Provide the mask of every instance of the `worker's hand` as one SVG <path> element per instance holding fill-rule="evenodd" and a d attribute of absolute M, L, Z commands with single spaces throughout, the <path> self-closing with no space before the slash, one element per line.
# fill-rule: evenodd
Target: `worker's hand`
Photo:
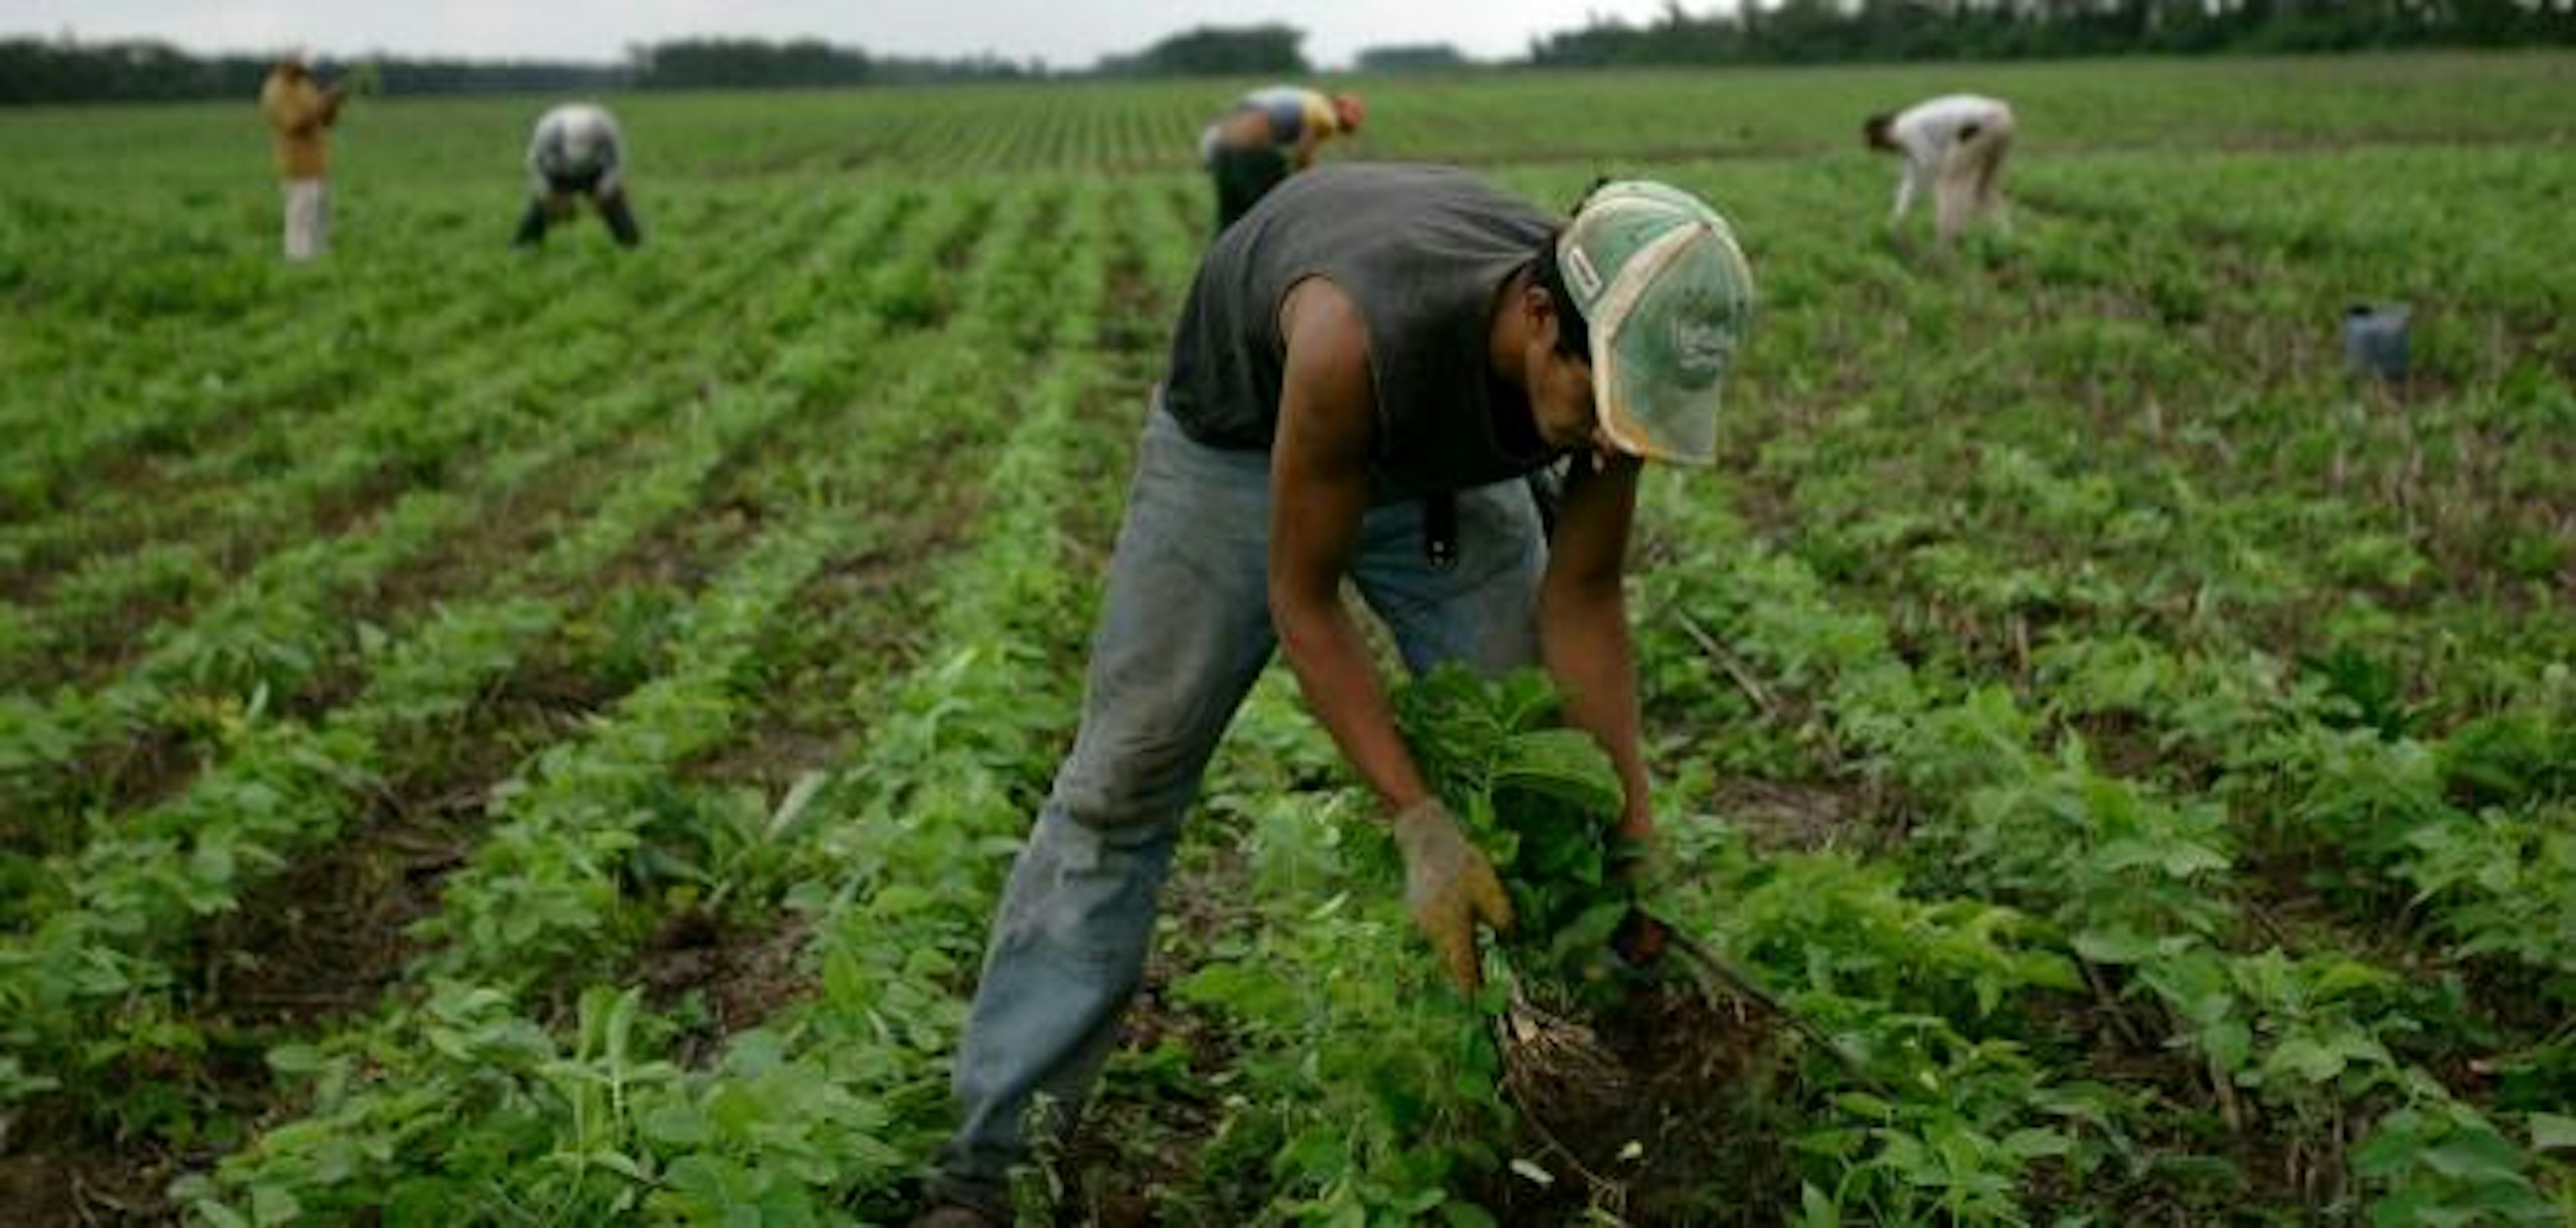
<path fill-rule="evenodd" d="M 1428 798 L 1397 815 L 1392 828 L 1406 867 L 1406 903 L 1411 915 L 1464 992 L 1473 993 L 1481 983 L 1475 928 L 1479 920 L 1501 932 L 1512 926 L 1511 904 L 1490 862 L 1469 841 L 1445 806 L 1435 798 Z"/>
<path fill-rule="evenodd" d="M 1659 960 L 1670 940 L 1670 931 L 1664 924 L 1642 909 L 1632 907 L 1622 919 L 1611 940 L 1612 950 L 1629 966 L 1642 968 Z"/>
<path fill-rule="evenodd" d="M 1659 875 L 1664 863 L 1660 840 L 1652 828 L 1640 831 L 1612 830 L 1606 838 L 1606 855 L 1609 867 L 1615 876 L 1632 884 L 1649 883 Z"/>
<path fill-rule="evenodd" d="M 1667 867 L 1656 833 L 1651 827 L 1623 828 L 1609 833 L 1606 857 L 1613 875 L 1639 900 L 1649 900 L 1659 894 Z M 1612 936 L 1610 945 L 1617 956 L 1634 969 L 1655 963 L 1668 943 L 1671 932 L 1639 903 L 1633 903 Z"/>

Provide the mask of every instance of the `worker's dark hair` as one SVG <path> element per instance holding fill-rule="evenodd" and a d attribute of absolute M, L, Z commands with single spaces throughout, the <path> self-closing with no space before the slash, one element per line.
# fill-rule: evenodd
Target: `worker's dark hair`
<path fill-rule="evenodd" d="M 1533 263 L 1533 282 L 1548 293 L 1560 321 L 1554 349 L 1563 356 L 1589 361 L 1588 323 L 1567 286 L 1557 253 L 1560 229 L 1552 232 L 1541 244 Z"/>
<path fill-rule="evenodd" d="M 1558 243 L 1563 233 L 1563 226 L 1552 231 L 1542 243 L 1533 263 L 1533 281 L 1548 293 L 1557 311 L 1560 322 L 1555 348 L 1559 354 L 1588 362 L 1591 357 L 1588 322 L 1568 288 L 1558 256 Z M 1569 213 L 1579 213 L 1593 194 L 1613 180 L 1605 176 L 1593 179 Z"/>
<path fill-rule="evenodd" d="M 1865 119 L 1862 130 L 1865 143 L 1872 147 L 1879 147 L 1888 143 L 1896 115 L 1892 113 L 1877 113 L 1869 116 Z"/>

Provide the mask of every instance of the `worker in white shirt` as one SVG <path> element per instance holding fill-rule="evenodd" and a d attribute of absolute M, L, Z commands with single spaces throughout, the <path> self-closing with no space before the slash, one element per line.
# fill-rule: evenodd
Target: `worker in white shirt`
<path fill-rule="evenodd" d="M 568 220 L 582 197 L 590 198 L 620 246 L 631 248 L 640 244 L 641 234 L 625 194 L 623 141 L 615 120 L 604 108 L 586 103 L 560 105 L 544 114 L 536 126 L 526 156 L 532 198 L 513 243 L 519 247 L 533 246 L 542 240 L 550 223 Z"/>
<path fill-rule="evenodd" d="M 1869 148 L 1900 154 L 1906 162 L 1890 218 L 1891 226 L 1901 221 L 1918 193 L 1929 183 L 1935 193 L 1937 234 L 1942 248 L 1947 249 L 1971 223 L 1991 215 L 1999 227 L 2010 229 L 2000 185 L 2002 167 L 2017 128 L 2014 113 L 2006 102 L 1982 96 L 1959 94 L 1932 98 L 1898 113 L 1873 115 L 1864 124 L 1864 137 Z"/>

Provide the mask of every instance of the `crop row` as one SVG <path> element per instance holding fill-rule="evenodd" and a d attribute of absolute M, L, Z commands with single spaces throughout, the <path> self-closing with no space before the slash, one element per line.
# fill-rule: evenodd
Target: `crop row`
<path fill-rule="evenodd" d="M 728 392 L 680 424 L 661 455 L 628 458 L 636 468 L 585 521 L 503 576 L 492 596 L 443 608 L 376 654 L 377 675 L 357 699 L 310 728 L 294 721 L 250 722 L 230 734 L 227 756 L 173 801 L 107 828 L 61 871 L 63 908 L 0 959 L 16 1020 L 12 1048 L 51 1054 L 78 1046 L 79 1064 L 92 1067 L 122 1059 L 123 1049 L 97 1034 L 98 1010 L 145 1024 L 129 1030 L 150 1037 L 167 1024 L 163 1010 L 143 1007 L 174 985 L 165 955 L 183 948 L 196 918 L 235 908 L 242 892 L 329 839 L 363 811 L 399 747 L 457 717 L 564 626 L 578 599 L 588 580 L 654 526 L 695 505 L 710 475 L 760 433 L 843 403 L 876 360 L 875 351 L 897 327 L 871 293 L 892 286 L 899 304 L 909 277 L 897 260 L 876 279 L 826 278 L 813 309 L 817 324 L 785 345 L 774 363 L 781 385 Z M 903 232 L 882 209 L 843 232 L 838 248 L 864 252 Z M 945 212 L 952 230 L 969 216 L 957 197 Z M 938 247 L 924 242 L 912 259 L 930 260 Z"/>
<path fill-rule="evenodd" d="M 2393 1050 L 2417 1026 L 2403 977 L 2348 954 L 2234 950 L 2230 876 L 2238 837 L 2221 806 L 2162 799 L 2151 786 L 2101 773 L 2076 739 L 2048 752 L 2038 720 L 1997 687 L 1955 686 L 1917 673 L 1894 656 L 1885 628 L 1872 618 L 1834 610 L 1813 575 L 1789 559 L 1732 551 L 1658 576 L 1671 611 L 1700 618 L 1727 645 L 1784 684 L 1815 695 L 1853 769 L 1903 788 L 1914 810 L 1906 858 L 1980 896 L 2022 906 L 2049 925 L 2043 936 L 2084 969 L 2099 1006 L 2117 1015 L 2142 1000 L 2154 1018 L 2152 1036 L 2205 1064 L 2209 1090 L 2231 1127 L 2244 1131 L 2259 1111 L 2280 1135 L 2319 1149 L 2334 1164 L 2345 1117 L 2362 1110 L 2377 1117 L 2377 1133 L 2349 1156 L 2356 1188 L 2329 1183 L 2324 1194 L 2376 1192 L 2385 1208 L 2451 1203 L 2544 1221 L 2551 1211 L 2530 1178 L 2530 1161 L 2491 1120 Z M 1699 541 L 1742 540 L 1713 509 L 1666 508 Z M 2555 1128 L 2544 1113 L 2527 1122 L 2533 1145 L 2550 1146 Z"/>
<path fill-rule="evenodd" d="M 363 515 L 370 505 L 405 487 L 447 481 L 476 451 L 561 424 L 625 358 L 612 336 L 619 328 L 679 332 L 681 322 L 720 308 L 763 273 L 765 263 L 793 251 L 792 230 L 701 271 L 698 283 L 637 313 L 635 295 L 650 293 L 650 280 L 596 278 L 473 338 L 317 416 L 272 414 L 255 422 L 234 447 L 213 449 L 173 466 L 166 482 L 187 494 L 175 499 L 147 488 L 136 496 L 159 517 L 177 513 L 138 556 L 98 555 L 61 579 L 52 608 L 19 609 L 6 622 L 24 629 L 3 645 L 15 662 L 37 666 L 46 654 L 108 631 L 120 640 L 97 647 L 127 648 L 126 638 L 149 641 L 154 631 L 126 626 L 120 612 L 138 597 L 178 602 L 224 582 L 234 556 L 265 550 L 282 534 Z M 94 526 L 109 509 L 90 504 L 65 512 L 57 524 Z M 519 361 L 532 336 L 550 336 L 550 362 Z"/>
<path fill-rule="evenodd" d="M 316 1211 L 348 1198 L 371 1199 L 366 1173 L 406 1150 L 394 1171 L 409 1176 L 397 1195 L 446 1199 L 478 1185 L 481 1170 L 459 1170 L 498 1137 L 529 1137 L 542 1151 L 508 1188 L 567 1207 L 630 1205 L 651 1189 L 630 1154 L 635 1108 L 678 1069 L 602 1045 L 607 1031 L 639 1047 L 668 1029 L 640 1011 L 638 993 L 604 982 L 583 995 L 580 1035 L 559 1051 L 522 998 L 530 954 L 547 949 L 545 932 L 582 943 L 595 956 L 618 942 L 599 928 L 619 889 L 581 864 L 612 871 L 623 855 L 611 848 L 604 864 L 583 849 L 596 838 L 629 849 L 639 836 L 597 805 L 597 790 L 568 781 L 569 794 L 588 794 L 572 826 L 506 831 L 483 853 L 507 869 L 475 880 L 513 893 L 508 909 L 467 911 L 432 925 L 447 944 L 427 966 L 481 976 L 479 982 L 433 979 L 422 1015 L 399 1007 L 376 1026 L 320 1045 L 329 1067 L 362 1055 L 375 1077 L 348 1083 L 327 1076 L 313 1118 L 274 1129 L 193 1196 L 204 1198 L 229 1187 L 247 1197 L 240 1206 L 266 1221 L 288 1204 Z M 1051 238 L 1023 221 L 1004 220 L 1004 252 L 982 273 L 940 346 L 920 345 L 916 375 L 878 409 L 883 434 L 853 445 L 880 472 L 917 448 L 944 448 L 973 457 L 977 437 L 1017 418 L 1014 372 L 963 340 L 1037 342 L 1027 361 L 1044 362 L 1050 330 L 1031 327 L 1043 297 L 1032 292 L 1042 279 L 1063 285 L 1046 254 Z M 846 791 L 862 781 L 908 779 L 923 763 L 874 759 L 879 771 L 836 773 L 847 785 L 800 786 L 775 815 L 757 815 L 746 841 L 767 846 L 760 863 L 816 864 L 814 845 Z M 782 1078 L 724 1090 L 728 1110 L 698 1121 L 735 1125 L 739 1113 L 774 1097 L 839 1122 L 848 1109 L 832 1089 Z M 1016 450 L 987 488 L 1004 507 L 1049 488 L 1031 469 L 1039 459 Z M 1043 549 L 1049 536 L 1006 519 L 978 534 L 989 553 Z M 780 888 L 742 871 L 726 877 L 727 893 L 756 907 Z M 416 1135 L 425 1110 L 440 1122 L 474 1124 L 446 1144 Z M 811 1172 L 819 1159 L 779 1134 L 780 1167 Z M 921 687 L 954 682 L 960 666 L 948 658 L 923 670 Z M 944 697 L 920 713 L 934 729 L 945 725 L 954 705 Z M 875 715 L 887 729 L 903 728 L 912 700 Z M 560 920 L 569 908 L 582 924 L 515 924 L 531 913 Z M 869 740 L 884 755 L 905 742 L 895 733 L 877 732 Z M 1087 202 L 1077 229 L 1097 226 L 1097 199 Z M 644 788 L 646 779 L 621 775 L 615 787 Z M 854 1141 L 842 1164 L 869 1152 Z M 1035 606 L 1016 602 L 1001 608 L 1035 614 Z M 1000 595 L 1014 591 L 986 584 L 975 591 Z M 996 674 L 1007 696 L 1020 686 Z M 580 890 L 546 890 L 568 880 Z"/>
<path fill-rule="evenodd" d="M 602 392 L 577 390 L 581 382 L 607 380 L 623 359 L 615 338 L 594 332 L 568 345 L 560 386 L 569 393 L 531 398 L 548 416 L 540 427 L 535 410 L 516 411 L 519 424 L 499 429 L 534 433 L 530 442 L 497 454 L 441 460 L 440 466 L 466 467 L 452 487 L 420 485 L 347 534 L 312 539 L 271 556 L 188 622 L 151 627 L 143 637 L 151 646 L 122 676 L 94 690 L 64 688 L 45 701 L 15 694 L 0 703 L 0 774 L 15 811 L 29 820 L 110 793 L 116 774 L 98 771 L 98 750 L 119 741 L 149 746 L 166 728 L 186 729 L 193 703 L 250 704 L 262 693 L 279 704 L 303 693 L 357 648 L 347 606 L 367 601 L 398 570 L 415 567 L 473 527 L 528 512 L 515 506 L 642 422 L 649 422 L 708 383 L 705 365 L 722 361 L 732 349 L 724 333 L 692 329 L 691 346 L 648 368 L 649 380 L 629 373 Z M 365 469 L 387 464 L 383 449 L 360 441 L 343 443 L 312 469 L 332 469 L 341 461 Z M 824 293 L 841 277 L 837 270 L 815 269 L 787 299 Z M 675 323 L 725 303 L 712 294 L 667 306 Z M 415 390 L 394 398 L 403 417 L 442 416 L 422 410 Z M 301 484 L 291 480 L 267 488 L 291 504 Z M 453 445 L 466 443 L 473 428 L 449 428 L 444 434 Z M 50 844 L 68 833 L 20 832 Z M 471 423 L 476 411 L 442 415 Z"/>

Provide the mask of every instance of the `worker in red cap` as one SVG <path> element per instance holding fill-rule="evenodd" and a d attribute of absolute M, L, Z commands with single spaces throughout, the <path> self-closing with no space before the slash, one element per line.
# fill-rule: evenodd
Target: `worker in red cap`
<path fill-rule="evenodd" d="M 1199 152 L 1216 188 L 1218 231 L 1222 232 L 1287 177 L 1310 166 L 1321 143 L 1332 136 L 1355 134 L 1366 115 L 1360 96 L 1349 93 L 1330 94 L 1299 87 L 1277 84 L 1242 96 L 1224 116 L 1203 130 Z"/>

